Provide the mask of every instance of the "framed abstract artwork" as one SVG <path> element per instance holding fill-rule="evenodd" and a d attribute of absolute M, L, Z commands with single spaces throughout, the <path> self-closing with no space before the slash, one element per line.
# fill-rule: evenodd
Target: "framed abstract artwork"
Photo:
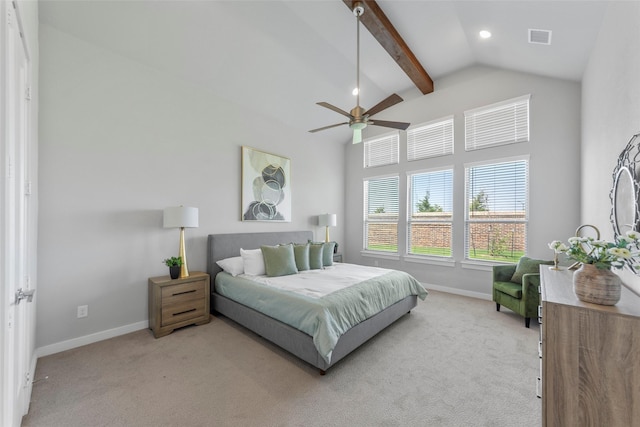
<path fill-rule="evenodd" d="M 241 213 L 243 221 L 270 221 L 291 222 L 291 170 L 290 159 L 274 154 L 263 152 L 250 147 L 242 146 L 242 180 Z"/>

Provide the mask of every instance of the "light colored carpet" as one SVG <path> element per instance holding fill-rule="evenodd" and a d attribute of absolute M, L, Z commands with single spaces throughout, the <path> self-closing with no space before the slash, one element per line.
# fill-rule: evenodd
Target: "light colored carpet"
<path fill-rule="evenodd" d="M 522 318 L 506 309 L 498 314 L 492 302 L 432 291 L 418 307 L 320 376 L 315 369 L 224 317 L 215 318 L 207 325 L 184 328 L 156 340 L 147 329 L 39 359 L 29 414 L 23 420 L 23 426 L 464 426 L 539 426 L 541 422 L 541 401 L 535 395 L 535 381 L 539 367 L 537 352 L 538 324 L 532 319 L 531 329 L 526 329 Z"/>

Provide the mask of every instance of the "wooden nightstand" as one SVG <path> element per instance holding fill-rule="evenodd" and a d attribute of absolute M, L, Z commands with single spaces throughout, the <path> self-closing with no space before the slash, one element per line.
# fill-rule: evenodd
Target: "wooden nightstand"
<path fill-rule="evenodd" d="M 149 290 L 149 327 L 157 338 L 170 334 L 175 329 L 193 324 L 200 325 L 208 323 L 210 319 L 210 276 L 202 272 L 191 272 L 189 277 L 172 280 L 169 276 L 164 276 L 149 278 L 148 282 Z"/>

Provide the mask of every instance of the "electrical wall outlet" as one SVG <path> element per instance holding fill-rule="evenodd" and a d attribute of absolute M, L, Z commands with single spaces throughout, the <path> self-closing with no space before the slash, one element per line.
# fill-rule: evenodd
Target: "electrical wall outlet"
<path fill-rule="evenodd" d="M 82 305 L 77 307 L 77 318 L 83 318 L 88 316 L 88 305 Z"/>

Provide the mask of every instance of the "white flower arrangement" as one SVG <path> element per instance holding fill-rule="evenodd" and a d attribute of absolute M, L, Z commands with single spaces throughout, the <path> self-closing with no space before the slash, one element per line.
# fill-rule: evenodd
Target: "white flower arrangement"
<path fill-rule="evenodd" d="M 577 236 L 568 238 L 568 246 L 559 240 L 555 240 L 548 244 L 549 248 L 555 251 L 556 257 L 560 253 L 566 254 L 569 258 L 584 264 L 591 264 L 600 269 L 622 268 L 627 263 L 631 264 L 635 268 L 640 267 L 635 261 L 640 256 L 640 233 L 635 231 L 628 231 L 624 237 L 617 240 L 617 242 L 608 242 L 604 240 L 598 240 L 591 237 L 581 237 Z"/>

